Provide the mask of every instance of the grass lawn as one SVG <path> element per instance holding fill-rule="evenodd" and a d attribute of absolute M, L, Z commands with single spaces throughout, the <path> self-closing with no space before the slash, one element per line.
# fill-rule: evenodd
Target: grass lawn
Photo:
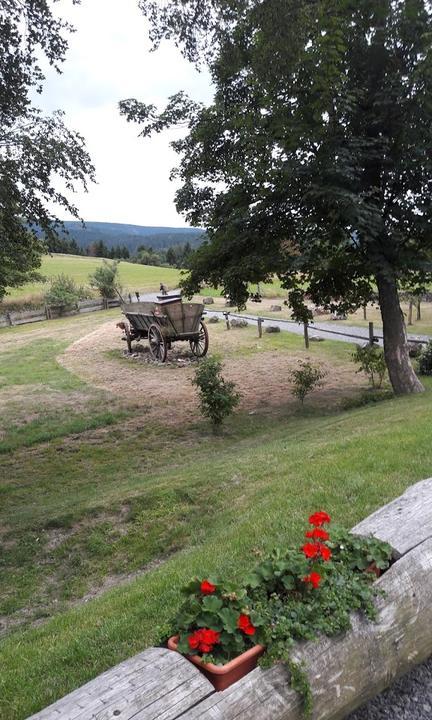
<path fill-rule="evenodd" d="M 258 394 L 229 421 L 222 436 L 213 436 L 204 420 L 169 424 L 154 419 L 145 403 L 146 385 L 155 374 L 162 385 L 172 374 L 179 389 L 185 370 L 127 365 L 109 342 L 95 354 L 118 369 L 118 386 L 109 391 L 103 382 L 90 383 L 87 366 L 73 374 L 55 360 L 72 343 L 101 326 L 117 317 L 115 311 L 0 331 L 0 400 L 4 421 L 0 428 L 2 475 L 0 481 L 0 617 L 4 630 L 0 646 L 0 717 L 4 720 L 21 720 L 109 667 L 154 642 L 179 603 L 179 586 L 194 574 L 221 573 L 238 576 L 255 561 L 255 551 L 281 541 L 291 543 L 300 538 L 307 514 L 322 507 L 348 527 L 414 482 L 431 474 L 430 441 L 432 382 L 425 394 L 342 411 L 337 387 L 306 402 L 304 410 L 289 401 L 275 412 L 263 412 Z M 227 335 L 221 322 L 210 329 L 212 346 L 225 354 L 228 369 L 235 370 L 229 363 L 280 362 L 305 355 L 300 337 L 283 334 L 256 339 L 252 328 Z M 328 341 L 314 344 L 309 352 L 314 361 L 332 364 L 340 374 L 348 374 L 351 346 Z M 134 395 L 127 392 L 125 372 L 132 373 L 138 392 Z M 288 392 L 280 376 L 279 394 Z M 172 415 L 180 412 L 172 402 Z"/>
<path fill-rule="evenodd" d="M 164 268 L 142 265 L 121 261 L 119 268 L 120 283 L 126 291 L 146 291 L 150 292 L 158 290 L 161 282 L 165 284 L 172 289 L 177 287 L 181 271 L 171 268 Z M 62 254 L 44 255 L 40 272 L 46 279 L 61 274 L 65 274 L 72 277 L 80 285 L 88 285 L 88 277 L 104 261 L 100 258 L 87 257 Z M 28 283 L 20 287 L 12 289 L 6 299 L 12 300 L 27 297 L 42 295 L 48 286 L 44 283 Z"/>

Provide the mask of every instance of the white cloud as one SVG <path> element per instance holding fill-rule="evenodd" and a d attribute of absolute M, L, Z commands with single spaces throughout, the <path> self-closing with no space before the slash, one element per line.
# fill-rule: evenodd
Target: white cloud
<path fill-rule="evenodd" d="M 117 104 L 119 100 L 132 97 L 163 107 L 168 96 L 183 88 L 195 100 L 208 102 L 212 95 L 210 78 L 206 72 L 199 73 L 184 59 L 173 45 L 166 43 L 156 52 L 150 52 L 147 22 L 138 9 L 137 0 L 86 0 L 79 6 L 64 2 L 53 7 L 76 27 L 76 33 L 70 37 L 68 53 L 60 76 L 48 68 L 43 94 L 36 99 L 37 104 L 48 112 L 58 108 L 65 110 L 67 125 L 83 134 L 96 169 L 98 184 L 90 187 L 88 194 L 78 192 L 74 199 L 84 220 L 124 222 L 148 225 L 185 226 L 185 221 L 175 210 L 173 198 L 177 185 L 168 179 L 170 170 L 177 163 L 177 155 L 169 148 L 169 142 L 174 136 L 172 130 L 147 139 L 138 138 L 139 128 L 120 117 Z"/>

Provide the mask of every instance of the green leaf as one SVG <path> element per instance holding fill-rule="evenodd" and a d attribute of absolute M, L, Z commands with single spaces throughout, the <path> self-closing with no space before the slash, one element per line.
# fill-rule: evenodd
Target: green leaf
<path fill-rule="evenodd" d="M 222 621 L 224 629 L 231 634 L 237 632 L 237 623 L 239 616 L 239 612 L 234 610 L 230 608 L 222 608 L 218 614 Z"/>
<path fill-rule="evenodd" d="M 210 612 L 215 613 L 223 607 L 223 601 L 219 597 L 212 595 L 204 597 L 202 602 L 202 606 L 204 610 Z"/>

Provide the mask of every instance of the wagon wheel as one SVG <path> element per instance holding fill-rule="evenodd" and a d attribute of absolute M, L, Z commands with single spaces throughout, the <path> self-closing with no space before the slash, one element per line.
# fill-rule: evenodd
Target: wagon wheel
<path fill-rule="evenodd" d="M 209 341 L 208 330 L 205 324 L 201 320 L 200 324 L 200 328 L 197 339 L 189 340 L 191 350 L 193 354 L 197 357 L 204 357 L 207 353 L 209 345 Z"/>
<path fill-rule="evenodd" d="M 165 339 L 159 327 L 155 324 L 151 324 L 148 330 L 148 339 L 150 350 L 152 357 L 162 363 L 165 362 L 167 354 L 167 344 Z"/>

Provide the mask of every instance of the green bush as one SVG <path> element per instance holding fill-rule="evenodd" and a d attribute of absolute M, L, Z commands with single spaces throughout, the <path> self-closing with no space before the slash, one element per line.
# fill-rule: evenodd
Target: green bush
<path fill-rule="evenodd" d="M 301 402 L 303 404 L 306 396 L 317 387 L 321 386 L 326 373 L 319 368 L 315 367 L 309 362 L 305 361 L 299 363 L 299 368 L 290 372 L 289 374 L 292 380 L 293 384 L 292 392 Z"/>
<path fill-rule="evenodd" d="M 432 340 L 430 340 L 423 348 L 418 358 L 418 370 L 421 375 L 432 376 Z"/>
<path fill-rule="evenodd" d="M 367 375 L 372 387 L 377 388 L 381 387 L 386 371 L 386 364 L 383 350 L 375 345 L 367 345 L 363 347 L 358 346 L 352 356 L 352 361 L 361 365 L 356 372 L 363 372 Z"/>
<path fill-rule="evenodd" d="M 224 419 L 230 415 L 238 404 L 240 399 L 239 393 L 235 391 L 235 384 L 224 379 L 221 374 L 222 364 L 220 360 L 214 356 L 209 356 L 200 362 L 195 372 L 195 376 L 192 380 L 192 384 L 196 386 L 199 390 L 200 405 L 202 414 L 210 419 L 214 427 L 219 427 L 222 423 Z"/>
<path fill-rule="evenodd" d="M 64 274 L 61 274 L 52 278 L 49 290 L 46 292 L 44 297 L 46 304 L 51 305 L 63 310 L 74 307 L 79 300 L 86 298 L 88 294 L 84 287 L 79 286 L 75 283 L 74 279 Z"/>
<path fill-rule="evenodd" d="M 103 264 L 98 267 L 93 274 L 89 275 L 89 280 L 90 286 L 98 291 L 98 292 L 103 298 L 110 299 L 115 297 L 117 293 L 121 295 L 121 287 L 119 283 L 118 272 L 119 259 L 110 263 L 109 261 L 103 260 Z"/>

